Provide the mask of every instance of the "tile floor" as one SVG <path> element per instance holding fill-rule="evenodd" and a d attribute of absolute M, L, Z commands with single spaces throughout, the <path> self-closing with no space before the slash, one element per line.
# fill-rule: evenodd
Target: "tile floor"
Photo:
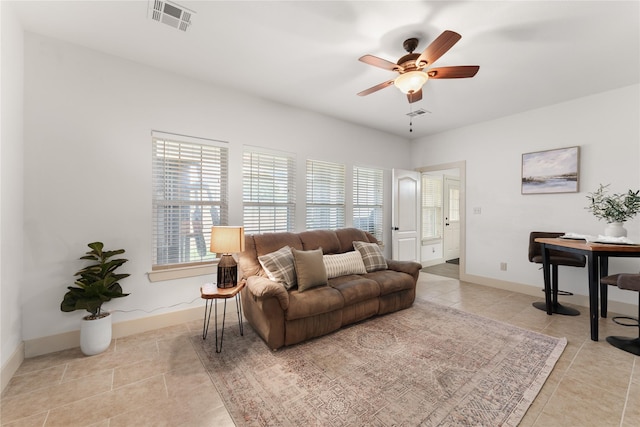
<path fill-rule="evenodd" d="M 92 357 L 83 357 L 78 348 L 25 360 L 2 394 L 0 410 L 2 426 L 86 426 L 99 427 L 136 426 L 211 426 L 222 427 L 234 426 L 212 382 L 200 362 L 189 340 L 190 336 L 201 333 L 202 324 L 198 321 L 114 340 L 108 352 Z M 579 317 L 550 316 L 530 306 L 535 297 L 462 282 L 454 279 L 422 273 L 417 287 L 418 297 L 554 336 L 567 337 L 568 345 L 550 376 L 520 425 L 537 427 L 608 426 L 628 427 L 640 425 L 640 358 L 615 349 L 603 340 L 594 343 L 589 339 L 588 310 L 583 308 Z M 615 335 L 635 336 L 637 330 L 616 325 L 609 319 L 600 319 L 600 336 Z M 231 327 L 226 331 L 227 339 L 238 330 Z"/>

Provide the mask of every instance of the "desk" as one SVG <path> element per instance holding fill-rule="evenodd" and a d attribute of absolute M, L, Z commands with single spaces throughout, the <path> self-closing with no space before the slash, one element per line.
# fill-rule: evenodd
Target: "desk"
<path fill-rule="evenodd" d="M 608 275 L 608 257 L 640 257 L 640 245 L 624 245 L 589 243 L 583 240 L 575 240 L 556 238 L 538 238 L 534 240 L 542 245 L 544 278 L 545 299 L 548 315 L 552 314 L 550 275 L 549 250 L 554 249 L 586 255 L 588 267 L 589 301 L 591 339 L 598 342 L 598 320 L 599 316 L 598 309 L 598 287 L 600 283 L 600 278 Z M 606 317 L 607 305 L 607 288 L 605 284 L 601 289 L 601 300 L 603 317 Z"/>
<path fill-rule="evenodd" d="M 226 312 L 226 305 L 229 298 L 235 297 L 239 324 L 240 335 L 243 336 L 242 306 L 240 298 L 240 292 L 244 287 L 246 283 L 244 280 L 234 287 L 228 288 L 218 288 L 214 285 L 208 285 L 200 288 L 201 298 L 205 300 L 205 313 L 203 327 L 203 340 L 206 339 L 208 331 L 212 309 L 214 307 L 214 321 L 216 333 L 216 338 L 215 343 L 216 349 L 216 353 L 220 353 L 222 349 Z M 220 344 L 218 347 L 218 336 L 217 299 L 224 299 L 224 305 L 223 318 L 220 339 Z"/>

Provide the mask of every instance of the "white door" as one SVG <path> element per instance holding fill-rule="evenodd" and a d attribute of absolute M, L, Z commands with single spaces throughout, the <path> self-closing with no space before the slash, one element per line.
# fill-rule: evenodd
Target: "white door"
<path fill-rule="evenodd" d="M 420 261 L 420 214 L 420 173 L 416 171 L 394 169 L 392 172 L 392 197 L 393 201 L 392 216 L 392 259 L 397 260 Z"/>
<path fill-rule="evenodd" d="M 444 204 L 444 224 L 443 247 L 443 256 L 445 260 L 455 259 L 460 257 L 460 188 L 459 179 L 451 177 L 444 177 Z"/>

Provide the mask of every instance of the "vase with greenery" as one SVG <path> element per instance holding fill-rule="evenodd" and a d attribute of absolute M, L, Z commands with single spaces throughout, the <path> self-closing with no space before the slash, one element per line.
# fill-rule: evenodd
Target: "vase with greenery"
<path fill-rule="evenodd" d="M 107 251 L 103 250 L 104 246 L 102 242 L 94 242 L 87 245 L 92 249 L 79 259 L 84 260 L 94 261 L 75 273 L 75 286 L 69 286 L 60 307 L 63 312 L 69 312 L 77 310 L 86 310 L 89 314 L 83 317 L 80 334 L 81 348 L 84 354 L 90 355 L 105 351 L 111 340 L 111 322 L 110 313 L 102 311 L 102 304 L 111 300 L 129 295 L 123 291 L 119 281 L 130 275 L 125 273 L 115 273 L 115 270 L 129 260 L 122 258 L 111 259 L 126 252 L 122 249 Z M 105 325 L 98 327 L 98 320 Z"/>
<path fill-rule="evenodd" d="M 600 184 L 598 189 L 587 196 L 590 204 L 585 208 L 597 218 L 604 220 L 609 224 L 615 224 L 614 228 L 619 231 L 605 232 L 606 235 L 619 234 L 626 236 L 626 230 L 622 229 L 622 224 L 636 216 L 640 211 L 640 190 L 634 191 L 630 189 L 625 193 L 617 193 L 609 194 L 608 191 L 609 184 L 605 185 Z"/>

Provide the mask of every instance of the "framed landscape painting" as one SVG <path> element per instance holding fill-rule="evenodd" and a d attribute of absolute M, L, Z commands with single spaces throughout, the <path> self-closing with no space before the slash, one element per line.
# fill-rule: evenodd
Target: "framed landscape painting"
<path fill-rule="evenodd" d="M 578 192 L 579 176 L 579 146 L 570 147 L 536 152 L 522 154 L 522 171 L 521 194 L 537 194 Z"/>

